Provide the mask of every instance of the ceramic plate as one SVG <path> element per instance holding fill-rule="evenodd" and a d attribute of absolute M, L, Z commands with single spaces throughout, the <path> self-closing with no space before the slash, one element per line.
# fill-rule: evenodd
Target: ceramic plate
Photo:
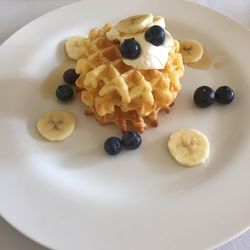
<path fill-rule="evenodd" d="M 234 237 L 248 228 L 250 224 L 249 137 L 249 104 L 250 82 L 249 59 L 250 32 L 236 22 L 214 11 L 189 2 L 159 0 L 151 1 L 140 0 L 132 1 L 108 1 L 86 0 L 59 9 L 37 19 L 24 27 L 7 40 L 0 48 L 0 58 L 1 85 L 0 100 L 1 120 L 0 213 L 9 223 L 34 240 L 53 249 L 126 250 L 206 249 L 214 247 Z M 86 117 L 83 113 L 83 105 L 76 101 L 69 104 L 61 104 L 54 96 L 54 89 L 61 83 L 63 71 L 74 64 L 64 54 L 64 41 L 72 35 L 85 34 L 93 27 L 100 27 L 106 22 L 114 23 L 127 16 L 148 11 L 165 17 L 167 28 L 176 39 L 194 38 L 204 44 L 209 60 L 209 66 L 204 69 L 197 69 L 186 67 L 185 75 L 182 79 L 182 89 L 169 115 L 159 114 L 159 128 L 149 128 L 143 135 L 143 144 L 138 150 L 130 152 L 124 151 L 116 157 L 107 156 L 103 149 L 103 143 L 108 136 L 121 136 L 116 126 L 100 126 L 93 117 Z M 195 128 L 206 134 L 210 142 L 211 150 L 209 159 L 205 164 L 192 168 L 181 167 L 170 156 L 166 147 L 167 137 L 174 131 L 181 128 Z M 45 112 L 52 109 L 60 109 L 73 112 L 77 118 L 77 126 L 71 137 L 61 143 L 50 143 L 42 139 L 36 130 L 36 120 Z M 236 98 L 232 104 L 224 106 L 216 104 L 206 109 L 198 109 L 193 103 L 192 99 L 195 89 L 202 85 L 208 85 L 215 89 L 222 85 L 229 85 L 235 90 Z"/>

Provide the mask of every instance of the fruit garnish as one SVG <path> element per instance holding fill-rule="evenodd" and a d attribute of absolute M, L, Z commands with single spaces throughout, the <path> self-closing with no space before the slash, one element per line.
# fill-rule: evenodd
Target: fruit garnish
<path fill-rule="evenodd" d="M 135 59 L 139 57 L 141 49 L 139 43 L 133 38 L 129 39 L 125 39 L 120 46 L 120 51 L 123 57 L 129 59 Z"/>
<path fill-rule="evenodd" d="M 111 137 L 107 139 L 104 144 L 104 149 L 108 154 L 113 156 L 119 154 L 121 151 L 122 147 L 121 140 L 117 137 Z"/>
<path fill-rule="evenodd" d="M 143 31 L 146 27 L 152 23 L 153 21 L 154 16 L 151 14 L 141 14 L 143 15 L 139 15 L 131 16 L 125 19 L 120 21 L 117 25 L 118 30 L 121 32 L 131 34 L 135 34 L 135 33 Z"/>
<path fill-rule="evenodd" d="M 69 69 L 64 72 L 63 77 L 64 81 L 67 83 L 71 85 L 74 85 L 75 83 L 75 82 L 79 76 L 76 72 L 75 69 L 71 68 L 73 69 Z"/>
<path fill-rule="evenodd" d="M 122 137 L 122 145 L 123 145 L 125 149 L 132 150 L 136 149 L 141 145 L 142 139 L 139 133 L 138 133 L 134 131 L 127 131 L 129 132 L 125 132 Z"/>
<path fill-rule="evenodd" d="M 37 123 L 37 128 L 39 132 L 43 137 L 49 141 L 61 141 L 65 139 L 71 135 L 75 127 L 76 121 L 74 114 L 70 112 L 55 110 L 46 113 L 42 115 L 39 119 Z"/>
<path fill-rule="evenodd" d="M 209 144 L 208 140 L 206 136 L 200 132 L 194 129 L 181 129 L 171 134 L 168 141 L 168 148 L 170 153 L 177 162 L 182 165 L 190 167 L 193 166 L 197 165 L 204 162 L 208 157 L 209 153 Z"/>
<path fill-rule="evenodd" d="M 215 92 L 215 96 L 217 101 L 222 104 L 228 104 L 232 102 L 234 98 L 235 94 L 233 90 L 230 87 L 226 86 L 222 86 L 218 88 L 217 89 Z"/>
<path fill-rule="evenodd" d="M 165 39 L 165 33 L 164 29 L 161 26 L 155 25 L 151 27 L 145 32 L 145 40 L 152 44 L 156 46 L 159 46 L 163 44 Z"/>
<path fill-rule="evenodd" d="M 194 94 L 193 99 L 195 103 L 198 107 L 205 108 L 210 106 L 214 103 L 215 99 L 215 92 L 210 87 L 206 86 L 202 86 L 198 88 L 197 88 Z"/>
<path fill-rule="evenodd" d="M 56 91 L 56 95 L 59 100 L 64 101 L 68 101 L 72 99 L 74 94 L 74 92 L 71 86 L 67 85 L 61 85 L 57 87 Z"/>
<path fill-rule="evenodd" d="M 179 41 L 180 43 L 180 53 L 182 54 L 183 62 L 187 64 L 192 63 L 194 63 L 198 61 L 202 58 L 203 52 L 203 46 L 198 41 L 190 39 L 185 40 Z"/>
<path fill-rule="evenodd" d="M 83 54 L 84 54 L 85 50 L 85 44 L 86 38 L 82 36 L 73 36 L 66 41 L 65 45 L 65 49 L 67 54 L 71 59 L 76 60 L 80 59 Z"/>

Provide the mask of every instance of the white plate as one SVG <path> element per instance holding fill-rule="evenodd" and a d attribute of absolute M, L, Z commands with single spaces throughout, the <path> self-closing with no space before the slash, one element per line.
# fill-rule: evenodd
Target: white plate
<path fill-rule="evenodd" d="M 113 0 L 106 1 L 86 0 L 65 7 L 43 16 L 21 29 L 3 44 L 0 49 L 1 92 L 0 97 L 1 123 L 0 213 L 10 223 L 22 232 L 40 243 L 55 249 L 128 250 L 204 249 L 213 247 L 235 236 L 248 228 L 250 223 L 249 112 L 250 74 L 249 67 L 250 49 L 250 32 L 239 24 L 224 16 L 206 8 L 187 2 L 159 0 L 151 1 L 139 0 L 130 2 Z M 212 60 L 212 66 L 207 70 L 197 70 L 186 67 L 186 74 L 182 80 L 183 88 L 176 100 L 176 104 L 169 115 L 159 115 L 160 124 L 157 129 L 148 129 L 143 136 L 143 146 L 134 152 L 123 152 L 117 157 L 110 157 L 104 153 L 102 145 L 106 137 L 120 134 L 114 126 L 101 127 L 94 119 L 83 115 L 81 104 L 77 102 L 67 105 L 63 105 L 55 100 L 52 89 L 62 81 L 62 73 L 72 62 L 68 61 L 64 53 L 64 40 L 75 34 L 86 34 L 90 28 L 100 26 L 107 22 L 116 22 L 129 14 L 150 12 L 164 16 L 169 30 L 176 39 L 191 38 L 199 40 L 206 48 Z M 166 150 L 166 142 L 170 133 L 182 127 L 198 129 L 207 135 L 211 144 L 211 152 L 209 160 L 204 165 L 190 169 L 178 166 Z M 53 108 L 73 111 L 78 119 L 77 127 L 72 136 L 62 143 L 49 143 L 40 138 L 35 127 L 38 117 L 44 112 Z M 192 96 L 195 89 L 204 83 L 214 88 L 223 85 L 230 85 L 236 92 L 235 102 L 227 106 L 214 105 L 207 109 L 198 109 L 193 105 Z"/>

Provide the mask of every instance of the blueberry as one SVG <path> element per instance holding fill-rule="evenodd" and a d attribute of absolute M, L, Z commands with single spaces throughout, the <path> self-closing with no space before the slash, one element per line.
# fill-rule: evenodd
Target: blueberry
<path fill-rule="evenodd" d="M 122 140 L 122 144 L 124 147 L 125 148 L 131 150 L 137 149 L 141 144 L 142 140 L 141 135 L 134 131 L 128 131 L 123 134 Z"/>
<path fill-rule="evenodd" d="M 206 86 L 202 86 L 198 88 L 197 88 L 194 94 L 193 98 L 196 105 L 202 108 L 204 108 L 208 107 L 214 103 L 215 99 L 215 94 L 213 90 L 210 87 Z"/>
<path fill-rule="evenodd" d="M 133 38 L 129 39 L 125 39 L 120 46 L 120 51 L 123 57 L 129 59 L 135 59 L 139 57 L 141 50 L 139 43 Z"/>
<path fill-rule="evenodd" d="M 63 75 L 63 78 L 66 83 L 73 85 L 75 84 L 75 82 L 79 76 L 80 75 L 76 74 L 75 69 L 69 69 L 65 71 Z"/>
<path fill-rule="evenodd" d="M 152 44 L 156 46 L 159 46 L 163 44 L 165 39 L 165 33 L 164 29 L 160 26 L 156 25 L 152 26 L 145 32 L 145 37 L 146 41 L 147 41 Z"/>
<path fill-rule="evenodd" d="M 61 85 L 57 87 L 56 91 L 56 95 L 59 100 L 64 101 L 68 101 L 72 99 L 74 94 L 74 92 L 71 86 L 67 85 Z"/>
<path fill-rule="evenodd" d="M 104 144 L 104 148 L 106 152 L 110 155 L 116 155 L 120 153 L 122 148 L 121 140 L 119 138 L 115 137 L 111 137 L 107 139 Z"/>
<path fill-rule="evenodd" d="M 233 90 L 230 87 L 226 86 L 222 86 L 220 87 L 216 90 L 215 95 L 217 101 L 222 104 L 228 104 L 232 102 L 234 98 L 235 95 Z"/>

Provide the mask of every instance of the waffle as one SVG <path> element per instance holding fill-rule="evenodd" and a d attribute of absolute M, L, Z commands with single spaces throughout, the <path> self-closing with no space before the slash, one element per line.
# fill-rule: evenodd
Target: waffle
<path fill-rule="evenodd" d="M 113 25 L 107 24 L 100 29 L 94 29 L 89 32 L 89 36 L 85 40 L 85 46 L 83 55 L 78 61 L 76 67 L 76 72 L 80 75 L 76 82 L 77 89 L 80 93 L 80 99 L 86 106 L 85 114 L 90 115 L 94 115 L 101 124 L 115 123 L 122 132 L 132 129 L 142 133 L 149 125 L 155 127 L 158 125 L 158 114 L 160 110 L 164 110 L 168 112 L 176 97 L 181 88 L 179 80 L 183 75 L 184 71 L 181 54 L 179 52 L 179 43 L 175 40 L 174 45 L 169 54 L 168 60 L 163 70 L 139 70 L 127 65 L 123 63 L 119 48 L 119 43 L 110 41 L 106 38 L 106 34 Z"/>

